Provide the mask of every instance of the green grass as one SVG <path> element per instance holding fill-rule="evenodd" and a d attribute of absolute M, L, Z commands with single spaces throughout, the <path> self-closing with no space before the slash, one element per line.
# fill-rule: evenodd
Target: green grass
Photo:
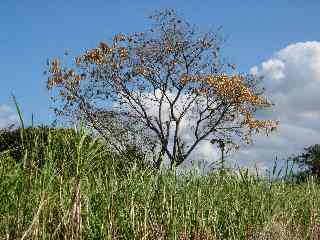
<path fill-rule="evenodd" d="M 271 182 L 250 175 L 244 170 L 241 174 L 219 173 L 212 173 L 206 176 L 198 176 L 192 173 L 177 177 L 173 170 L 161 174 L 137 164 L 127 164 L 122 157 L 110 153 L 99 139 L 90 139 L 84 129 L 75 134 L 50 130 L 47 141 L 40 141 L 36 134 L 29 138 L 25 145 L 30 146 L 24 153 L 21 161 L 17 161 L 10 156 L 10 151 L 0 152 L 0 239 L 207 239 L 318 239 L 320 232 L 319 218 L 320 210 L 320 193 L 319 186 L 311 177 L 305 184 L 297 184 L 284 181 Z"/>

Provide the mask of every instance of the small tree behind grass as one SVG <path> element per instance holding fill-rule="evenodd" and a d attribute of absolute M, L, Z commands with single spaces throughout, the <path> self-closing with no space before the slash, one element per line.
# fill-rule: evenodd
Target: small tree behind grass
<path fill-rule="evenodd" d="M 291 160 L 293 160 L 293 162 L 298 164 L 300 168 L 300 172 L 297 175 L 298 180 L 302 181 L 306 181 L 306 180 L 309 176 L 313 176 L 320 180 L 320 144 L 315 144 L 308 147 L 306 147 L 304 152 L 295 156 L 291 157 Z"/>

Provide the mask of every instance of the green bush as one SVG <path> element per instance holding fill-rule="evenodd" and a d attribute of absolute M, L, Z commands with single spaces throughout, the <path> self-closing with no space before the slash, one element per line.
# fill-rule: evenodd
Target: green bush
<path fill-rule="evenodd" d="M 12 130 L 8 130 L 4 129 L 0 131 L 0 152 L 8 151 L 10 156 L 17 162 L 21 162 L 25 158 L 32 159 L 32 163 L 41 168 L 45 162 L 45 154 L 44 154 L 49 143 L 49 134 L 53 135 L 50 141 L 54 141 L 55 145 L 60 148 L 64 148 L 65 146 L 61 139 L 56 137 L 61 136 L 69 137 L 71 140 L 75 135 L 75 131 L 72 129 L 56 128 L 51 128 L 47 126 L 40 126 L 38 127 L 30 127 L 23 129 L 20 128 Z"/>
<path fill-rule="evenodd" d="M 297 174 L 296 173 L 296 178 L 298 182 L 305 182 L 311 177 L 317 178 L 315 179 L 320 182 L 320 144 L 315 144 L 305 148 L 303 153 L 290 157 L 289 159 L 299 166 L 299 170 Z"/>
<path fill-rule="evenodd" d="M 0 131 L 0 152 L 7 152 L 18 163 L 22 163 L 26 166 L 37 169 L 42 169 L 47 161 L 47 152 L 51 150 L 50 148 L 58 149 L 55 159 L 55 166 L 58 171 L 66 164 L 70 167 L 75 165 L 74 158 L 77 148 L 77 144 L 76 139 L 77 133 L 74 129 L 62 128 L 53 128 L 46 126 L 40 126 L 38 127 L 30 127 L 23 129 L 8 130 L 4 129 Z M 136 146 L 128 145 L 125 151 L 120 155 L 113 152 L 109 151 L 107 145 L 102 144 L 101 151 L 105 152 L 112 160 L 112 166 L 119 175 L 125 176 L 127 171 L 135 165 L 140 169 L 145 169 L 150 167 L 150 165 L 144 161 L 144 153 Z M 93 141 L 93 137 L 89 134 L 87 134 L 83 144 L 86 145 Z M 66 163 L 64 159 L 69 159 Z"/>

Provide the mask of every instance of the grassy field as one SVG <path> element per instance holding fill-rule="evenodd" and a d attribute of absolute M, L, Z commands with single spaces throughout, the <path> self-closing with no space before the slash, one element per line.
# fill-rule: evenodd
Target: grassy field
<path fill-rule="evenodd" d="M 319 186 L 311 177 L 306 183 L 298 184 L 287 181 L 270 182 L 265 179 L 250 175 L 245 171 L 239 171 L 237 175 L 226 172 L 215 172 L 203 177 L 192 173 L 177 177 L 174 170 L 162 174 L 134 163 L 127 164 L 122 156 L 116 156 L 107 151 L 100 139 L 92 139 L 82 130 L 76 134 L 51 130 L 45 141 L 36 134 L 31 135 L 25 140 L 21 161 L 16 161 L 10 154 L 14 149 L 0 152 L 0 239 L 184 239 L 320 239 L 320 206 L 319 202 L 320 192 Z"/>

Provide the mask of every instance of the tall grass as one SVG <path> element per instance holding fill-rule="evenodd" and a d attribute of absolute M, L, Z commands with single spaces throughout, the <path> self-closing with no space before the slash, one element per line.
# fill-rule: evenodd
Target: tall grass
<path fill-rule="evenodd" d="M 26 144 L 33 147 L 27 149 L 20 162 L 11 157 L 10 150 L 0 153 L 0 239 L 184 239 L 320 239 L 319 219 L 320 209 L 319 199 L 320 195 L 319 185 L 311 177 L 304 185 L 283 181 L 271 182 L 265 179 L 250 175 L 247 171 L 240 171 L 240 175 L 226 172 L 217 172 L 202 176 L 191 173 L 177 177 L 174 170 L 160 174 L 148 168 L 143 168 L 136 164 L 125 163 L 121 156 L 116 156 L 106 149 L 101 139 L 91 139 L 85 130 L 81 129 L 76 133 L 50 130 L 46 142 L 34 134 Z M 44 164 L 38 165 L 40 155 Z M 31 163 L 26 167 L 25 162 Z M 39 148 L 42 152 L 39 156 Z"/>

